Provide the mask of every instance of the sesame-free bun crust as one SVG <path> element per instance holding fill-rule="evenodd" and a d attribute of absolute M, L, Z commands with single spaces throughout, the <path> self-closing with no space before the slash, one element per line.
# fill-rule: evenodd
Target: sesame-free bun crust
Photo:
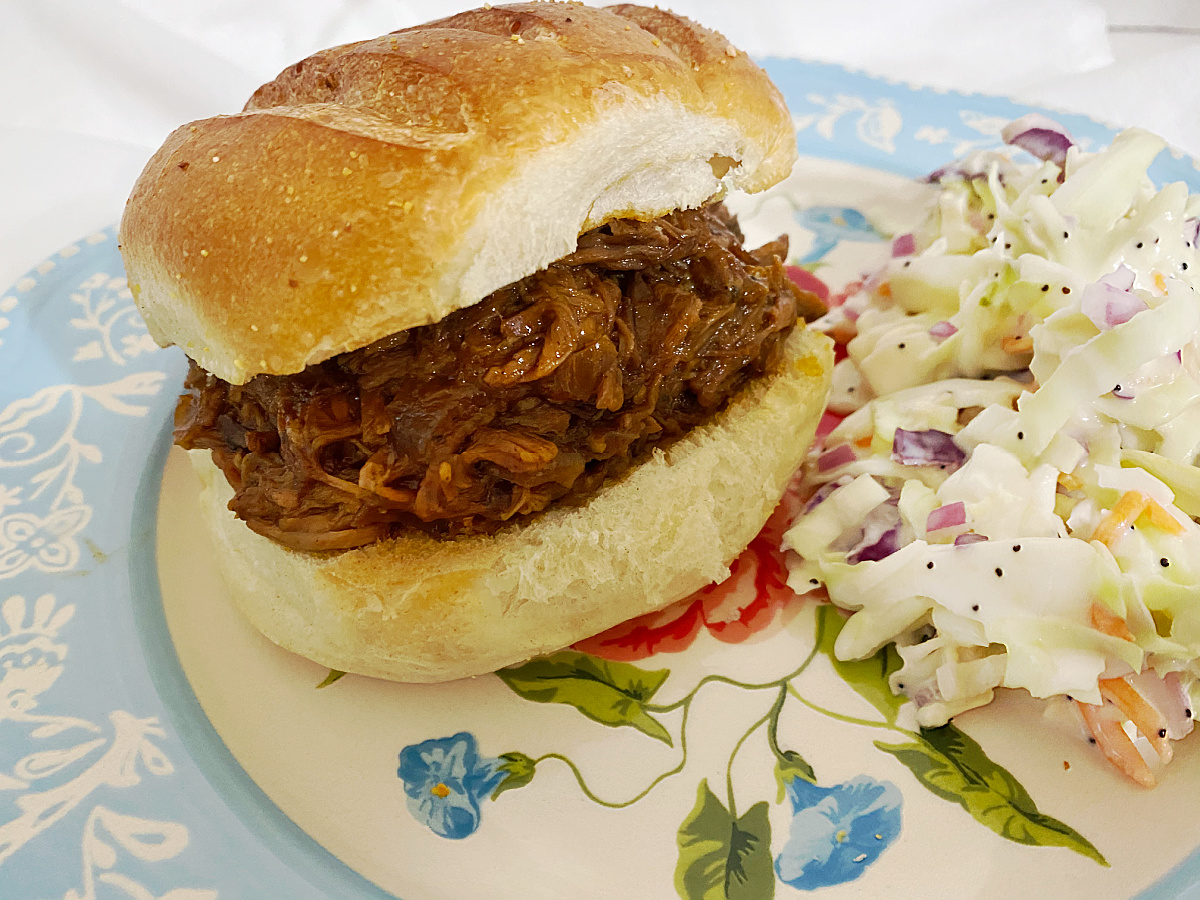
<path fill-rule="evenodd" d="M 798 328 L 789 339 L 784 361 L 777 375 L 757 380 L 712 420 L 605 487 L 583 507 L 554 507 L 529 523 L 511 526 L 495 535 L 441 541 L 418 533 L 348 551 L 318 554 L 293 551 L 251 531 L 226 508 L 233 491 L 206 451 L 189 451 L 203 486 L 201 502 L 229 592 L 251 623 L 274 642 L 330 668 L 400 681 L 429 682 L 480 674 L 569 645 L 630 618 L 662 608 L 727 575 L 728 566 L 762 527 L 808 448 L 825 402 L 832 363 L 831 343 L 823 335 Z"/>
<path fill-rule="evenodd" d="M 758 191 L 788 175 L 796 154 L 794 133 L 783 99 L 762 71 L 718 34 L 668 12 L 631 6 L 598 9 L 563 3 L 527 3 L 470 12 L 390 35 L 317 53 L 258 90 L 241 113 L 193 123 L 174 132 L 146 166 L 129 200 L 121 225 L 121 245 L 133 293 L 156 341 L 177 344 L 206 370 L 236 385 L 259 373 L 286 374 L 396 332 L 441 319 L 571 252 L 581 232 L 621 215 L 649 219 L 721 196 L 731 187 Z"/>

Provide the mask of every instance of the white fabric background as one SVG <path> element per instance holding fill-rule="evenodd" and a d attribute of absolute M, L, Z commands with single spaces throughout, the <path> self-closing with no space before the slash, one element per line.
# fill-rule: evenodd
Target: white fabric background
<path fill-rule="evenodd" d="M 469 0 L 0 0 L 0 224 L 0 285 L 6 285 L 57 248 L 118 219 L 125 196 L 147 158 L 170 130 L 183 122 L 239 109 L 253 89 L 289 64 L 322 47 L 368 37 L 460 10 Z M 1086 113 L 1115 124 L 1139 124 L 1157 131 L 1181 148 L 1200 154 L 1200 43 L 1162 54 L 1114 62 L 1105 6 L 1088 0 L 746 0 L 670 0 L 665 4 L 721 31 L 750 53 L 794 56 L 836 62 L 884 76 L 941 88 L 1006 94 L 1018 100 Z"/>

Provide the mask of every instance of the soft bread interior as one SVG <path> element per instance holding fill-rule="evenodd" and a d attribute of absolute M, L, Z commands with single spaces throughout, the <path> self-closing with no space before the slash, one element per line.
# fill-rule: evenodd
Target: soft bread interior
<path fill-rule="evenodd" d="M 826 399 L 832 363 L 831 343 L 822 335 L 798 328 L 789 339 L 781 371 L 748 387 L 718 416 L 606 487 L 582 507 L 556 507 L 527 524 L 512 526 L 495 535 L 442 542 L 419 533 L 342 553 L 310 554 L 290 550 L 252 532 L 226 508 L 233 491 L 206 451 L 189 452 L 203 485 L 202 504 L 229 592 L 251 623 L 277 644 L 334 669 L 401 681 L 440 681 L 484 673 L 568 645 L 638 615 L 657 610 L 725 576 L 730 563 L 762 527 L 811 442 Z"/>

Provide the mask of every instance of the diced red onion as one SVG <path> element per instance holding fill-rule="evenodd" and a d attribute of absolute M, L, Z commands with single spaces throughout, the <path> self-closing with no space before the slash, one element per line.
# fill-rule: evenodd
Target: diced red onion
<path fill-rule="evenodd" d="M 954 540 L 954 546 L 961 546 L 968 545 L 980 542 L 985 542 L 988 540 L 987 536 L 972 532 L 968 532 L 956 536 Z"/>
<path fill-rule="evenodd" d="M 1134 395 L 1130 390 L 1122 385 L 1117 385 L 1111 392 L 1113 396 L 1122 399 L 1133 399 Z"/>
<path fill-rule="evenodd" d="M 1001 131 L 1001 136 L 1005 143 L 1019 147 L 1040 159 L 1052 162 L 1061 167 L 1065 162 L 1068 149 L 1076 143 L 1063 126 L 1038 113 L 1030 113 L 1007 124 Z"/>
<path fill-rule="evenodd" d="M 954 162 L 936 169 L 921 180 L 930 184 L 938 184 L 955 178 L 967 181 L 987 179 L 987 172 L 967 167 L 958 162 Z"/>
<path fill-rule="evenodd" d="M 1195 717 L 1194 711 L 1189 715 L 1191 703 L 1177 673 L 1169 673 L 1161 677 L 1149 669 L 1130 678 L 1131 685 L 1166 719 L 1168 733 L 1167 737 L 1174 741 L 1184 737 L 1193 730 Z"/>
<path fill-rule="evenodd" d="M 948 338 L 958 331 L 957 327 L 948 321 L 941 321 L 933 325 L 929 330 L 929 335 L 939 342 Z"/>
<path fill-rule="evenodd" d="M 865 516 L 850 545 L 839 548 L 838 541 L 831 545 L 831 549 L 843 549 L 847 554 L 847 561 L 852 564 L 863 561 L 876 561 L 889 555 L 899 548 L 901 519 L 898 507 L 898 497 L 893 497 L 878 506 Z"/>
<path fill-rule="evenodd" d="M 852 480 L 847 476 L 843 476 L 835 481 L 824 484 L 808 499 L 803 510 L 803 514 L 807 514 L 818 506 L 838 489 Z"/>
<path fill-rule="evenodd" d="M 961 501 L 944 505 L 935 509 L 927 516 L 926 531 L 931 532 L 965 524 L 966 520 L 965 504 Z"/>
<path fill-rule="evenodd" d="M 910 431 L 898 428 L 894 432 L 892 458 L 905 465 L 918 465 L 959 466 L 966 460 L 966 453 L 955 443 L 952 435 L 938 430 Z"/>
<path fill-rule="evenodd" d="M 1126 323 L 1140 312 L 1144 312 L 1151 307 L 1146 306 L 1146 301 L 1130 293 L 1134 300 L 1125 300 L 1119 304 L 1110 304 L 1104 308 L 1104 321 L 1111 328 Z"/>
<path fill-rule="evenodd" d="M 817 471 L 826 472 L 841 467 L 857 460 L 857 456 L 851 444 L 842 444 L 837 447 L 821 454 L 817 460 Z"/>
<path fill-rule="evenodd" d="M 939 184 L 950 176 L 955 175 L 962 177 L 967 177 L 961 170 L 952 164 L 937 168 L 921 179 L 923 182 L 931 184 Z M 980 174 L 973 177 L 982 177 Z"/>
<path fill-rule="evenodd" d="M 986 151 L 978 151 L 948 164 L 932 172 L 922 180 L 928 183 L 937 184 L 954 178 L 971 181 L 988 178 L 993 165 L 997 171 L 997 178 L 1001 184 L 1005 183 L 1006 176 L 1016 167 L 1011 161 L 994 153 Z"/>
<path fill-rule="evenodd" d="M 1125 291 L 1130 291 L 1134 286 L 1136 279 L 1136 275 L 1132 269 L 1122 263 L 1115 271 L 1099 278 L 1098 282 L 1109 285 Z"/>
<path fill-rule="evenodd" d="M 913 255 L 916 249 L 914 236 L 910 233 L 895 237 L 892 243 L 891 254 L 893 258 Z"/>
<path fill-rule="evenodd" d="M 1184 235 L 1190 247 L 1196 248 L 1198 240 L 1200 237 L 1200 218 L 1190 218 L 1185 220 L 1184 225 Z"/>
<path fill-rule="evenodd" d="M 1147 309 L 1147 304 L 1128 289 L 1120 286 L 1127 282 L 1132 287 L 1132 272 L 1122 265 L 1114 274 L 1105 276 L 1095 283 L 1084 286 L 1080 302 L 1081 311 L 1098 329 L 1107 330 L 1130 320 L 1134 315 Z"/>
<path fill-rule="evenodd" d="M 1168 735 L 1171 739 L 1180 739 L 1187 736 L 1193 729 L 1196 715 L 1192 709 L 1191 698 L 1183 686 L 1178 673 L 1169 673 L 1162 679 L 1170 699 L 1165 698 L 1159 709 L 1167 719 Z"/>
<path fill-rule="evenodd" d="M 853 564 L 865 561 L 880 561 L 898 550 L 899 544 L 900 524 L 898 523 L 885 532 L 872 544 L 859 548 L 847 557 L 847 562 Z"/>
<path fill-rule="evenodd" d="M 850 322 L 856 322 L 860 316 L 860 312 L 852 307 L 848 306 L 842 306 L 841 309 L 844 316 Z"/>

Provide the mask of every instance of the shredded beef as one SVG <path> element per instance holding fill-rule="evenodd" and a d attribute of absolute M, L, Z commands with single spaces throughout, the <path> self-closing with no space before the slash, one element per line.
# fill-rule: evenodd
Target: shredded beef
<path fill-rule="evenodd" d="M 744 249 L 736 222 L 720 203 L 647 222 L 620 219 L 582 235 L 574 254 L 434 324 L 405 331 L 288 376 L 259 375 L 243 386 L 233 386 L 192 365 L 176 413 L 176 440 L 183 448 L 208 448 L 236 492 L 229 507 L 254 530 L 296 550 L 331 550 L 361 546 L 413 526 L 442 537 L 494 531 L 509 519 L 537 514 L 553 502 L 580 502 L 649 454 L 707 419 L 750 379 L 772 369 L 798 316 L 812 318 L 824 311 L 816 297 L 793 286 L 784 269 L 786 236 L 751 252 Z"/>

